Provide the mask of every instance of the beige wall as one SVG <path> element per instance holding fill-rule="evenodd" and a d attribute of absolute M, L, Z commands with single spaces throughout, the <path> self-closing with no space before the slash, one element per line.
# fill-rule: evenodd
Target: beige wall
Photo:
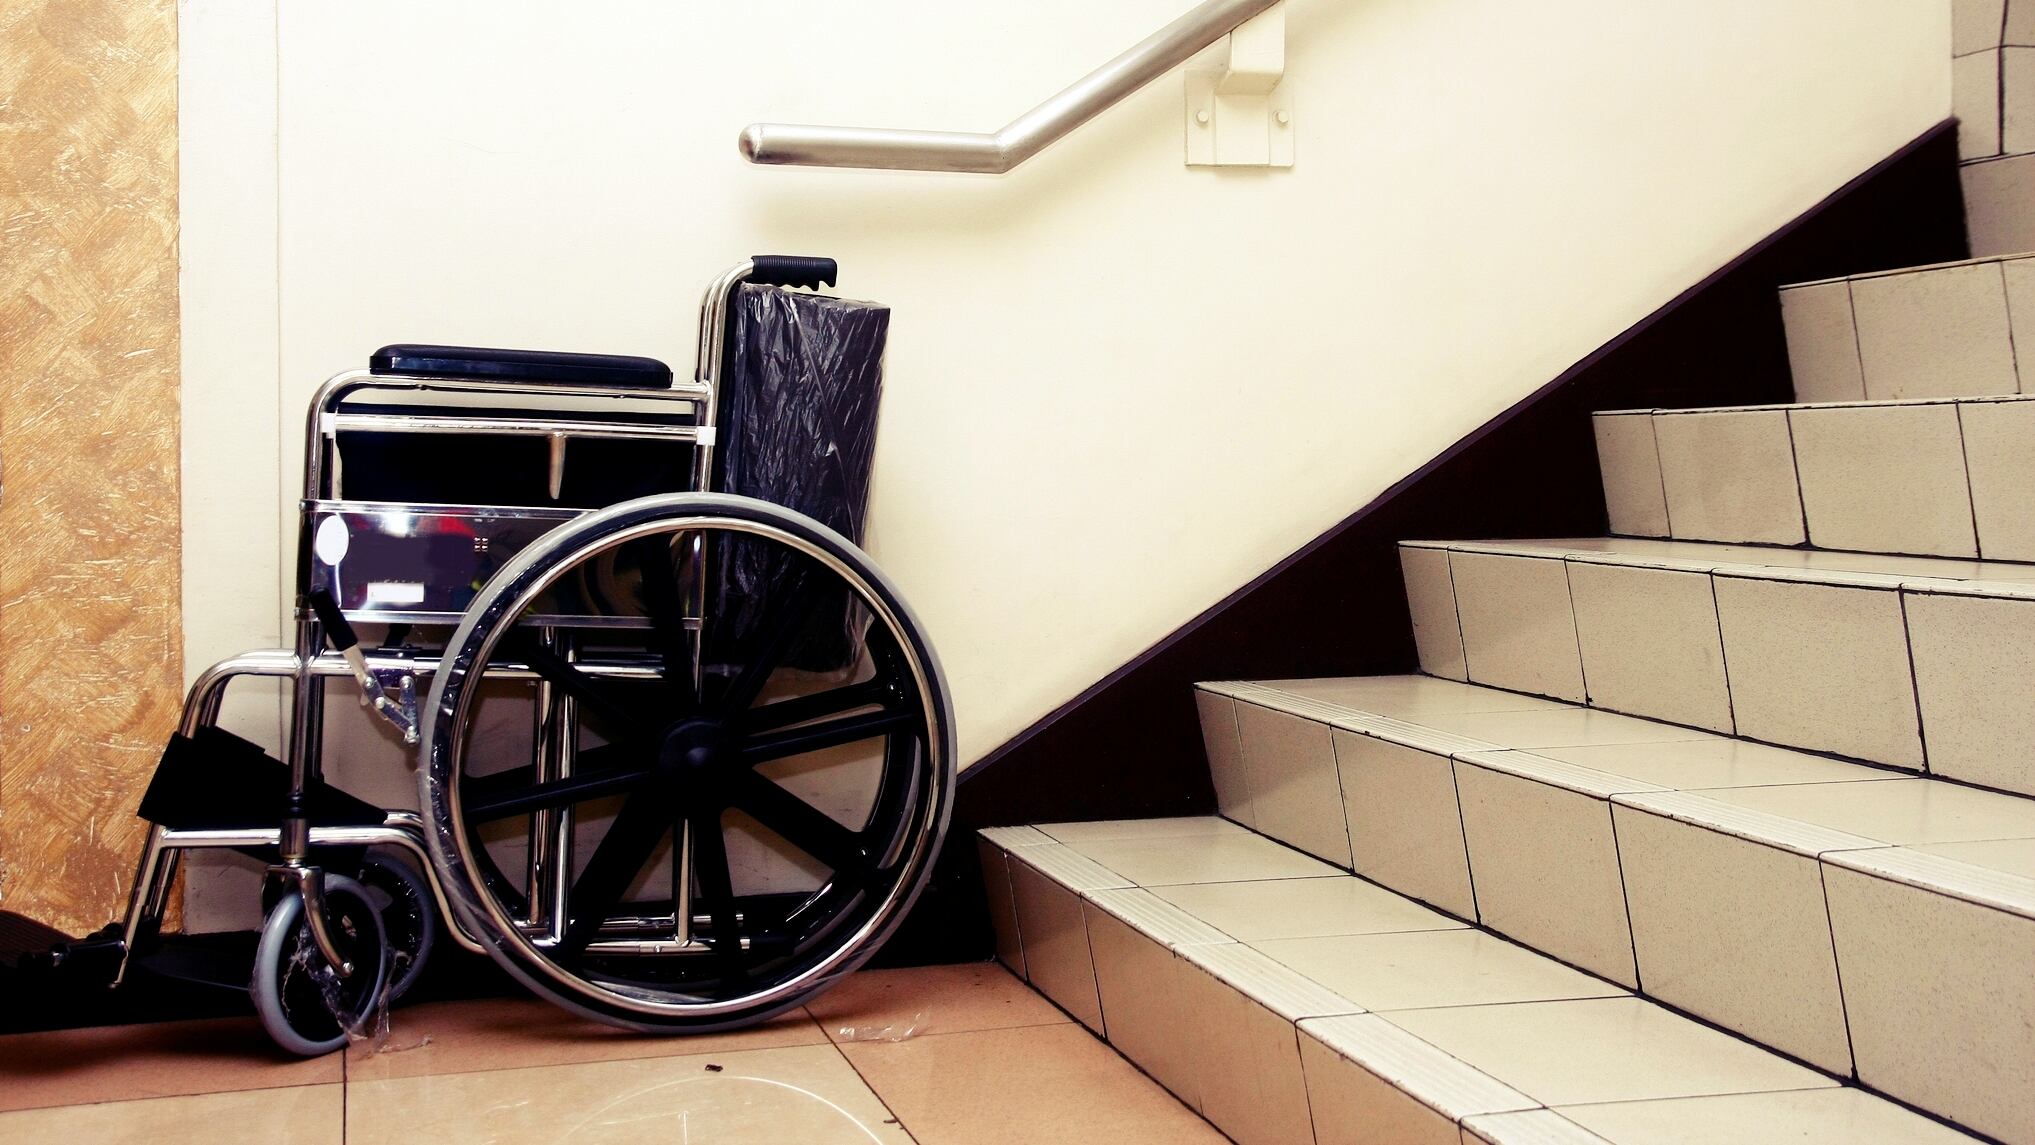
<path fill-rule="evenodd" d="M 1005 9 L 905 0 L 678 5 L 622 0 L 604 4 L 190 1 L 185 56 L 187 646 L 193 663 L 278 633 L 300 410 L 313 385 L 388 340 L 409 339 L 648 353 L 688 365 L 697 292 L 715 270 L 754 251 L 833 254 L 843 262 L 843 291 L 896 307 L 870 546 L 902 585 L 937 639 L 959 703 L 965 759 L 978 758 L 1949 112 L 1948 4 L 1913 0 L 1542 0 L 1291 0 L 1289 77 L 1297 107 L 1298 163 L 1291 171 L 1201 171 L 1182 166 L 1180 81 L 1169 76 L 1006 178 L 746 168 L 734 153 L 737 129 L 759 119 L 990 129 L 1178 13 L 1188 0 L 1047 1 Z"/>
<path fill-rule="evenodd" d="M 0 11 L 0 481 L 0 907 L 79 934 L 106 923 L 121 906 L 140 834 L 133 808 L 174 720 L 180 688 L 179 574 L 176 17 L 174 0 L 11 0 Z"/>

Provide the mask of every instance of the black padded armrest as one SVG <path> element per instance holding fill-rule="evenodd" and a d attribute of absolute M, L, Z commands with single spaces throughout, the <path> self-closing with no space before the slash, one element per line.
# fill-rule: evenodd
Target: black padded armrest
<path fill-rule="evenodd" d="M 645 357 L 413 344 L 398 344 L 381 347 L 370 358 L 371 374 L 399 374 L 443 378 L 461 378 L 577 384 L 646 389 L 668 389 L 674 380 L 671 369 L 662 362 Z"/>

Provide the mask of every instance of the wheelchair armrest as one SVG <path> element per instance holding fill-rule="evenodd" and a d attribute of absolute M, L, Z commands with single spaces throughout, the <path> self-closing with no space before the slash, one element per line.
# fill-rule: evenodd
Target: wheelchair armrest
<path fill-rule="evenodd" d="M 642 389 L 669 389 L 674 376 L 666 364 L 646 357 L 396 343 L 376 350 L 370 358 L 371 374 L 399 374 L 441 378 L 461 378 L 577 384 Z"/>

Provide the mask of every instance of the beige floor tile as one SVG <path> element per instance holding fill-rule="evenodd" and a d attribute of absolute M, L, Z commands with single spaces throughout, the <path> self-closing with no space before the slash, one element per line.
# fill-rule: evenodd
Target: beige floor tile
<path fill-rule="evenodd" d="M 1755 810 L 1781 815 L 1875 840 L 1901 845 L 2035 837 L 2035 801 L 1934 780 L 1903 779 L 1880 782 L 1775 786 L 1707 791 L 1705 796 Z"/>
<path fill-rule="evenodd" d="M 1860 1081 L 2003 1141 L 2035 1140 L 2035 921 L 1835 866 L 1825 866 L 1831 916 Z"/>
<path fill-rule="evenodd" d="M 2034 880 L 2035 878 L 2035 838 L 1918 845 L 1911 849 Z"/>
<path fill-rule="evenodd" d="M 1108 820 L 1038 824 L 1036 829 L 1060 842 L 1071 844 L 1110 840 L 1197 837 L 1224 835 L 1248 837 L 1248 831 L 1219 816 L 1184 816 L 1121 820 Z"/>
<path fill-rule="evenodd" d="M 1476 682 L 1580 702 L 1584 691 L 1566 575 L 1561 562 L 1455 551 L 1451 560 L 1469 677 Z"/>
<path fill-rule="evenodd" d="M 2007 47 L 2000 52 L 2000 62 L 2002 151 L 2007 154 L 2027 154 L 2035 151 L 2035 50 L 2027 47 Z"/>
<path fill-rule="evenodd" d="M 1221 835 L 1163 839 L 1111 840 L 1082 844 L 1074 849 L 1138 885 L 1148 887 L 1191 883 L 1337 876 L 1342 872 L 1311 857 L 1262 837 Z"/>
<path fill-rule="evenodd" d="M 2019 156 L 1974 162 L 1960 166 L 1972 255 L 1976 257 L 2022 253 L 2035 249 L 2035 157 Z"/>
<path fill-rule="evenodd" d="M 1244 760 L 1252 797 L 1255 829 L 1336 865 L 1347 867 L 1350 861 L 1348 834 L 1343 818 L 1330 729 L 1322 722 L 1240 701 L 1236 713 Z"/>
<path fill-rule="evenodd" d="M 1612 414 L 1598 414 L 1593 417 L 1593 429 L 1611 531 L 1623 535 L 1666 537 L 1670 531 L 1652 415 L 1648 412 Z"/>
<path fill-rule="evenodd" d="M 1215 694 L 1198 688 L 1194 692 L 1201 724 L 1205 749 L 1221 813 L 1249 827 L 1255 822 L 1246 772 L 1236 725 L 1236 702 L 1231 696 Z"/>
<path fill-rule="evenodd" d="M 1902 776 L 1901 772 L 1885 771 L 1740 739 L 1712 738 L 1658 743 L 1546 748 L 1537 749 L 1537 754 L 1677 790 L 1698 790 L 1706 788 L 1857 781 Z"/>
<path fill-rule="evenodd" d="M 1867 395 L 1871 399 L 1910 398 L 2012 393 L 2017 390 L 2002 276 L 1997 264 L 1982 263 L 1854 279 L 1852 288 Z"/>
<path fill-rule="evenodd" d="M 1430 674 L 1455 680 L 1467 680 L 1461 632 L 1450 568 L 1450 555 L 1446 550 L 1414 547 L 1400 547 L 1399 555 L 1421 669 Z"/>
<path fill-rule="evenodd" d="M 1355 877 L 1340 877 L 1204 884 L 1158 888 L 1154 893 L 1239 941 L 1462 928 L 1464 924 L 1405 897 Z"/>
<path fill-rule="evenodd" d="M 344 1133 L 343 1089 L 338 1083 L 71 1105 L 0 1112 L 0 1139 L 27 1145 L 73 1141 L 82 1145 L 341 1145 Z"/>
<path fill-rule="evenodd" d="M 1803 408 L 1790 412 L 1810 543 L 1822 548 L 1974 558 L 1978 554 L 1957 407 L 1951 404 Z"/>
<path fill-rule="evenodd" d="M 558 1006 L 529 996 L 420 1004 L 392 1010 L 390 1038 L 382 1052 L 371 1052 L 366 1042 L 356 1044 L 347 1051 L 347 1077 L 353 1081 L 518 1068 L 592 1061 L 655 1057 L 824 1043 L 826 1035 L 803 1010 L 795 1010 L 751 1029 L 679 1038 L 636 1034 L 572 1014 Z"/>
<path fill-rule="evenodd" d="M 770 1145 L 788 1141 L 826 1143 L 911 1142 L 906 1132 L 834 1046 L 818 1045 L 355 1082 L 347 1086 L 347 1139 L 350 1145 L 403 1145 L 423 1139 L 448 1145 L 516 1140 L 622 1143 L 687 1140 Z"/>
<path fill-rule="evenodd" d="M 863 1043 L 842 1047 L 849 1060 L 923 1145 L 1034 1145 L 1045 1142 L 1177 1142 L 1183 1145 L 1222 1145 L 1223 1136 L 1104 1044 L 1078 1028 L 1067 1025 L 929 1036 L 895 1044 Z"/>
<path fill-rule="evenodd" d="M 1708 574 L 1569 561 L 1570 582 L 1587 689 L 1593 706 L 1729 733 L 1733 728 L 1712 584 Z"/>
<path fill-rule="evenodd" d="M 1981 555 L 1990 560 L 2013 561 L 2035 560 L 2035 400 L 1962 403 L 1959 408 Z M 2030 319 L 2028 354 L 2035 360 L 2035 316 Z M 2026 260 L 2031 278 L 2035 280 L 2035 260 Z"/>
<path fill-rule="evenodd" d="M 2009 0 L 2002 43 L 2025 46 L 2035 45 L 2035 4 L 2027 0 Z"/>
<path fill-rule="evenodd" d="M 1763 740 L 1919 770 L 1923 759 L 1904 624 L 1897 592 L 1883 590 L 1719 576 L 1715 583 L 1738 734 Z"/>
<path fill-rule="evenodd" d="M 2006 599 L 1956 595 L 1907 594 L 1904 598 L 1930 772 L 1934 774 L 2035 795 L 2035 599 Z"/>
<path fill-rule="evenodd" d="M 1785 413 L 1778 411 L 1735 411 L 1715 413 L 1679 413 L 1655 418 L 1669 518 L 1677 537 L 1716 541 L 1798 544 L 1805 539 L 1792 450 Z"/>
<path fill-rule="evenodd" d="M 1961 159 L 1975 159 L 1998 155 L 2001 151 L 2001 85 L 2000 52 L 1983 51 L 1955 57 L 1952 62 L 1953 113 L 1958 120 L 1959 155 Z"/>
<path fill-rule="evenodd" d="M 1250 945 L 1369 1010 L 1380 1011 L 1441 1006 L 1469 1006 L 1544 999 L 1599 997 L 1624 993 L 1616 987 L 1511 943 L 1473 929 L 1259 941 Z"/>
<path fill-rule="evenodd" d="M 942 1033 L 1068 1022 L 1067 1016 L 994 962 L 859 971 L 805 1007 L 830 1039 L 848 1041 L 900 1035 L 908 1029 L 920 1033 Z M 692 1039 L 673 1039 L 682 1046 Z"/>
<path fill-rule="evenodd" d="M 1564 707 L 1558 701 L 1426 676 L 1376 676 L 1266 682 L 1265 686 L 1285 693 L 1342 707 L 1354 712 L 1416 720 L 1430 714 L 1473 712 L 1555 710 Z"/>
<path fill-rule="evenodd" d="M 0 1110 L 65 1105 L 111 1097 L 143 1098 L 337 1082 L 343 1078 L 343 1063 L 337 1055 L 305 1060 L 288 1056 L 277 1050 L 253 1017 L 89 1028 L 0 1036 Z"/>
<path fill-rule="evenodd" d="M 1561 1107 L 1557 1112 L 1617 1145 L 1742 1145 L 1747 1142 L 1781 1140 L 1798 1145 L 1970 1145 L 1970 1137 L 1861 1090 L 1850 1087 L 1713 1096 Z"/>
<path fill-rule="evenodd" d="M 1422 724 L 1519 751 L 1597 745 L 1652 743 L 1708 738 L 1703 731 L 1626 716 L 1621 714 L 1581 708 L 1567 708 L 1550 711 L 1450 714 L 1424 718 Z"/>
<path fill-rule="evenodd" d="M 1188 971 L 1168 947 L 1090 904 L 1085 907 L 1106 1036 L 1110 1043 L 1188 1105 L 1199 1108 L 1200 1101 L 1190 1049 L 1194 1041 L 1193 1015 L 1181 1008 L 1182 980 Z"/>
<path fill-rule="evenodd" d="M 1796 402 L 1857 400 L 1865 397 L 1848 281 L 1838 281 L 1784 289 L 1779 292 Z"/>
<path fill-rule="evenodd" d="M 1615 811 L 1618 846 L 1640 975 L 1647 994 L 1840 1074 L 1849 1073 L 1851 1061 L 1819 865 L 1815 859 L 1620 806 Z"/>
<path fill-rule="evenodd" d="M 1335 742 L 1356 873 L 1468 920 L 1476 914 L 1452 765 L 1449 758 L 1337 729 Z"/>
<path fill-rule="evenodd" d="M 993 931 L 997 959 L 1010 971 L 1022 978 L 1026 973 L 1014 898 L 1011 888 L 1008 861 L 1002 849 L 978 837 L 978 856 L 984 878 L 985 894 Z"/>
<path fill-rule="evenodd" d="M 1632 945 L 1608 800 L 1457 761 L 1457 778 L 1467 845 L 1481 924 L 1632 989 L 1637 986 Z"/>
<path fill-rule="evenodd" d="M 1836 1086 L 1829 1078 L 1638 998 L 1608 998 L 1395 1012 L 1384 1017 L 1530 1097 L 1554 1105 Z"/>
<path fill-rule="evenodd" d="M 1034 871 L 1024 863 L 1009 864 L 1029 983 L 1090 1028 L 1101 1031 L 1101 1015 L 1082 905 L 1077 895 Z"/>
<path fill-rule="evenodd" d="M 1313 1141 L 1307 1088 L 1299 1053 L 1295 1024 L 1197 966 L 1183 960 L 1181 977 L 1187 988 L 1171 1001 L 1191 1014 L 1192 1032 L 1187 1050 L 1194 1063 L 1195 1088 L 1201 1113 L 1238 1145 L 1309 1145 Z"/>
<path fill-rule="evenodd" d="M 1954 0 L 1952 7 L 1952 55 L 1963 55 L 2000 46 L 2001 42 L 2006 0 Z"/>

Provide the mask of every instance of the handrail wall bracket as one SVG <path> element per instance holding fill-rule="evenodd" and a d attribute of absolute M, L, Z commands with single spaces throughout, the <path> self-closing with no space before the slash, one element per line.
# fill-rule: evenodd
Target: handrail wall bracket
<path fill-rule="evenodd" d="M 740 153 L 751 162 L 762 164 L 1003 174 L 1137 90 L 1213 45 L 1223 45 L 1224 73 L 1245 87 L 1262 80 L 1266 47 L 1276 37 L 1277 72 L 1283 72 L 1283 0 L 1207 0 L 995 133 L 981 133 L 760 123 L 745 127 L 739 138 Z M 1210 112 L 1211 124 L 1225 101 L 1278 98 L 1226 87 Z M 1286 165 L 1291 165 L 1290 123 L 1281 125 L 1288 140 Z M 1256 18 L 1275 12 L 1274 22 L 1259 29 Z"/>
<path fill-rule="evenodd" d="M 1199 52 L 1185 67 L 1185 160 L 1188 166 L 1292 167 L 1294 160 L 1294 125 L 1290 92 L 1282 82 L 1285 74 L 1285 4 L 1282 0 Z"/>

